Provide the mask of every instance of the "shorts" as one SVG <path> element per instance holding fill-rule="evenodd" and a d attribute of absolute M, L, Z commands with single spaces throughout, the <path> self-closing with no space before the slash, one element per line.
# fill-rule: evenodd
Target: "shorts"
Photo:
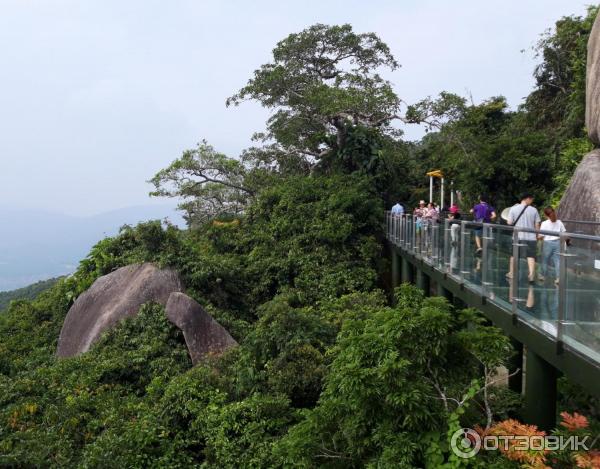
<path fill-rule="evenodd" d="M 535 258 L 537 249 L 537 240 L 519 240 L 519 244 L 523 246 L 519 246 L 519 257 L 522 258 L 526 257 L 527 258 Z"/>
<path fill-rule="evenodd" d="M 483 227 L 479 226 L 480 227 L 476 227 L 473 229 L 474 235 L 478 237 L 482 237 L 483 229 Z"/>

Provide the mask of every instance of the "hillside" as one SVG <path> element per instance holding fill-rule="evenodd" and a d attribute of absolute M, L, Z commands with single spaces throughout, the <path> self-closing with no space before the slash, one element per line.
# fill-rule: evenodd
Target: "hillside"
<path fill-rule="evenodd" d="M 0 312 L 7 308 L 11 301 L 20 299 L 33 300 L 42 292 L 47 290 L 59 281 L 61 277 L 57 277 L 37 282 L 28 286 L 17 289 L 16 290 L 0 292 Z"/>

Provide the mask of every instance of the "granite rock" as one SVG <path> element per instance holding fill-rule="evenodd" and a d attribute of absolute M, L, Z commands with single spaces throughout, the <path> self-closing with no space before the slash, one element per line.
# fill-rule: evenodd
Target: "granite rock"
<path fill-rule="evenodd" d="M 559 219 L 563 220 L 595 221 L 600 223 L 600 149 L 596 149 L 585 155 L 577 167 L 563 196 L 558 207 L 557 214 Z M 590 225 L 570 223 L 565 221 L 565 226 L 568 232 L 581 232 L 585 234 L 600 236 L 600 225 Z"/>
<path fill-rule="evenodd" d="M 166 315 L 172 323 L 182 330 L 193 364 L 197 363 L 208 354 L 218 354 L 237 344 L 225 328 L 223 327 L 208 314 L 201 305 L 184 293 L 174 292 L 169 297 L 166 306 Z"/>
<path fill-rule="evenodd" d="M 597 16 L 588 40 L 587 51 L 586 90 L 586 126 L 590 139 L 596 144 L 600 144 L 600 15 Z"/>
<path fill-rule="evenodd" d="M 160 269 L 149 263 L 126 266 L 118 269 L 111 273 L 98 278 L 89 289 L 80 295 L 69 310 L 62 327 L 58 343 L 57 356 L 62 357 L 70 357 L 86 352 L 100 338 L 103 333 L 125 318 L 135 316 L 138 312 L 141 305 L 148 302 L 155 302 L 165 305 L 171 293 L 182 290 L 182 283 L 177 273 L 169 269 Z"/>

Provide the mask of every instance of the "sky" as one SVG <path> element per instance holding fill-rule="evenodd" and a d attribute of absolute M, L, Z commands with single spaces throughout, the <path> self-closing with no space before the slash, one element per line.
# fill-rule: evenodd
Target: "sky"
<path fill-rule="evenodd" d="M 472 97 L 475 102 L 497 95 L 505 95 L 513 108 L 533 89 L 532 70 L 537 62 L 531 49 L 541 33 L 563 15 L 583 15 L 589 0 L 435 0 L 255 1 L 59 0 L 0 0 L 0 206 L 17 209 L 34 208 L 81 216 L 137 205 L 165 202 L 147 198 L 152 187 L 145 181 L 203 138 L 220 151 L 234 157 L 251 144 L 252 133 L 263 130 L 268 111 L 251 102 L 227 109 L 224 100 L 243 86 L 256 68 L 269 61 L 271 51 L 278 41 L 313 24 L 352 24 L 355 32 L 376 32 L 389 47 L 402 67 L 387 75 L 399 96 L 409 104 L 444 90 Z M 408 139 L 419 138 L 423 130 L 415 127 L 405 129 Z"/>

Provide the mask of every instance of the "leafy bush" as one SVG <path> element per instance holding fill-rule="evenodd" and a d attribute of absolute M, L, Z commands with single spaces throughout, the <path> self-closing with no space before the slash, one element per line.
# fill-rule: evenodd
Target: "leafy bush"
<path fill-rule="evenodd" d="M 74 358 L 58 360 L 52 359 L 35 368 L 21 368 L 11 377 L 4 376 L 0 383 L 0 465 L 12 464 L 42 466 L 51 461 L 53 465 L 72 465 L 81 460 L 83 451 L 89 451 L 98 437 L 117 428 L 121 430 L 147 410 L 148 406 L 143 404 L 147 389 L 155 378 L 169 379 L 182 373 L 192 365 L 180 331 L 167 320 L 161 306 L 145 305 L 135 318 L 122 321 L 119 326 L 108 333 L 87 353 Z"/>
<path fill-rule="evenodd" d="M 327 353 L 332 359 L 329 372 L 325 379 L 325 387 L 316 407 L 304 413 L 304 420 L 292 428 L 277 446 L 277 455 L 288 464 L 330 467 L 396 465 L 403 467 L 414 467 L 422 464 L 432 438 L 442 440 L 446 434 L 439 429 L 449 429 L 450 417 L 469 400 L 464 396 L 475 386 L 473 394 L 489 386 L 486 375 L 481 375 L 481 365 L 492 368 L 500 364 L 511 354 L 508 339 L 496 328 L 485 326 L 473 311 L 467 310 L 457 315 L 443 298 L 423 298 L 414 287 L 403 286 L 398 293 L 398 307 L 384 307 L 366 318 L 345 321 L 336 343 Z"/>

